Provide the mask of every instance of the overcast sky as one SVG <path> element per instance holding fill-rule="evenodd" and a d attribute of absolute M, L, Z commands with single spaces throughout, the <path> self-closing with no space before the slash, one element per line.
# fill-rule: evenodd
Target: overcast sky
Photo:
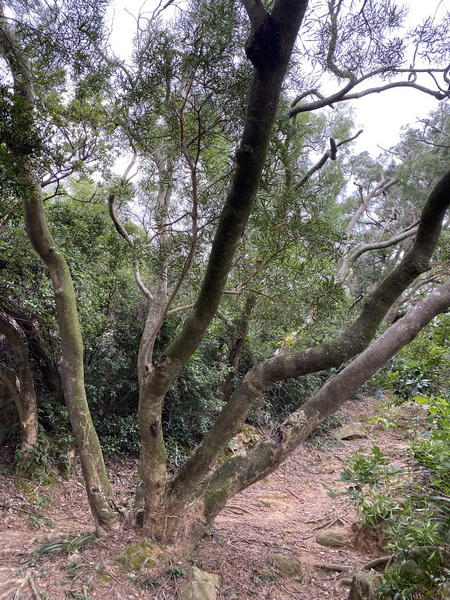
<path fill-rule="evenodd" d="M 435 98 L 415 90 L 395 89 L 360 99 L 353 104 L 356 111 L 356 129 L 363 128 L 365 132 L 358 138 L 356 147 L 357 151 L 369 150 L 373 154 L 377 155 L 381 148 L 387 148 L 396 143 L 399 139 L 402 127 L 415 124 L 418 118 L 423 118 L 432 110 L 437 108 L 438 102 Z M 111 39 L 111 43 L 114 48 L 123 58 L 131 51 L 133 34 L 136 24 L 129 13 L 147 12 L 159 3 L 155 0 L 113 0 L 114 12 L 114 29 Z M 409 9 L 409 22 L 415 24 L 431 15 L 439 19 L 449 10 L 450 0 L 411 0 L 406 3 Z"/>

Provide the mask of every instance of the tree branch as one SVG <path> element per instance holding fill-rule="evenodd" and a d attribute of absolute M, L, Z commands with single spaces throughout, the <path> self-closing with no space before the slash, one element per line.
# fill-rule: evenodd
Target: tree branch
<path fill-rule="evenodd" d="M 306 184 L 307 181 L 319 170 L 324 166 L 329 159 L 336 160 L 336 150 L 343 145 L 350 142 L 354 140 L 362 134 L 364 130 L 359 130 L 355 135 L 347 139 L 341 141 L 337 143 L 330 137 L 330 149 L 326 151 L 319 161 L 305 174 L 299 182 L 295 184 L 294 188 L 296 190 Z M 331 146 L 334 141 L 335 148 Z"/>
<path fill-rule="evenodd" d="M 319 392 L 275 429 L 270 438 L 263 439 L 250 450 L 237 454 L 222 465 L 205 481 L 197 492 L 198 497 L 204 495 L 204 515 L 208 523 L 218 514 L 229 498 L 273 472 L 317 426 L 329 416 L 365 383 L 372 375 L 405 346 L 437 315 L 447 311 L 450 306 L 450 281 L 448 281 L 406 314 L 403 318 L 395 323 L 379 338 L 338 374 L 329 380 Z"/>
<path fill-rule="evenodd" d="M 108 199 L 109 213 L 117 232 L 125 240 L 132 250 L 132 263 L 135 280 L 139 288 L 143 294 L 149 301 L 153 301 L 153 295 L 145 285 L 141 277 L 138 261 L 136 255 L 136 248 L 133 240 L 119 220 L 115 207 L 116 199 L 116 195 L 110 194 Z"/>
<path fill-rule="evenodd" d="M 348 83 L 340 90 L 326 97 L 320 96 L 318 100 L 298 105 L 299 102 L 307 96 L 313 94 L 318 96 L 317 89 L 309 90 L 304 92 L 295 98 L 291 105 L 289 116 L 293 117 L 297 114 L 317 110 L 326 106 L 330 106 L 336 103 L 360 98 L 372 94 L 399 87 L 411 88 L 433 96 L 438 100 L 442 100 L 449 96 L 449 92 L 441 89 L 436 90 L 417 84 L 414 80 L 398 81 L 366 89 L 359 92 L 348 93 L 365 80 L 381 75 L 385 75 L 387 71 L 385 68 L 380 68 Z M 399 74 L 409 74 L 426 73 L 433 76 L 436 73 L 441 73 L 444 77 L 445 69 L 393 69 L 389 71 L 392 75 Z"/>
<path fill-rule="evenodd" d="M 242 3 L 246 11 L 250 21 L 253 32 L 254 31 L 260 28 L 263 24 L 268 14 L 261 0 L 241 0 Z"/>
<path fill-rule="evenodd" d="M 186 501 L 205 477 L 227 443 L 239 431 L 251 408 L 265 388 L 279 381 L 339 366 L 365 349 L 372 339 L 392 304 L 419 275 L 426 270 L 439 238 L 442 222 L 450 202 L 450 169 L 436 185 L 431 193 L 422 213 L 414 245 L 398 266 L 388 275 L 372 293 L 364 304 L 356 321 L 338 338 L 299 353 L 277 355 L 259 364 L 249 370 L 203 440 L 182 468 L 174 480 L 173 493 Z"/>

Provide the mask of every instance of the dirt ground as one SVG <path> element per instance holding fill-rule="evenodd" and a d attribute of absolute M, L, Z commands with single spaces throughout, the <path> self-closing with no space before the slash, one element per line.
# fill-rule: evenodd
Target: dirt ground
<path fill-rule="evenodd" d="M 384 431 L 369 420 L 378 413 L 375 399 L 367 398 L 357 401 L 349 401 L 343 409 L 347 422 L 361 422 L 367 429 L 367 438 L 336 442 L 330 436 L 310 440 L 298 448 L 295 453 L 277 472 L 233 498 L 216 521 L 212 536 L 191 553 L 175 557 L 155 567 L 128 573 L 116 559 L 124 549 L 137 540 L 135 532 L 126 525 L 114 536 L 104 539 L 91 539 L 93 526 L 80 472 L 70 479 L 45 486 L 23 482 L 0 474 L 0 600 L 51 600 L 176 599 L 179 587 L 186 581 L 185 572 L 192 565 L 220 576 L 221 586 L 218 598 L 225 600 L 265 599 L 272 600 L 347 599 L 349 588 L 345 581 L 382 552 L 375 540 L 362 533 L 355 535 L 355 510 L 346 493 L 331 497 L 328 490 L 343 487 L 340 477 L 346 458 L 358 450 L 363 452 L 376 443 L 396 461 L 404 462 L 404 444 L 397 430 Z M 115 458 L 109 466 L 113 483 L 124 505 L 131 506 L 135 471 L 135 461 Z M 298 559 L 302 566 L 302 577 L 285 577 L 267 558 L 274 553 Z M 325 529 L 337 529 L 346 535 L 346 546 L 335 548 L 322 546 L 316 542 L 317 533 Z M 76 544 L 67 542 L 80 533 Z"/>

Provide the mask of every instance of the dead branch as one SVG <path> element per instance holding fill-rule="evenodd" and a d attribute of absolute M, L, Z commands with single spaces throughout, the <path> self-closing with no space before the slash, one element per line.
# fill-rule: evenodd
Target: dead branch
<path fill-rule="evenodd" d="M 296 190 L 305 185 L 308 180 L 318 171 L 324 166 L 329 159 L 334 160 L 336 159 L 337 149 L 341 146 L 354 140 L 363 133 L 363 130 L 359 130 L 355 135 L 349 138 L 336 143 L 334 139 L 330 137 L 330 147 L 319 160 L 302 178 L 295 186 Z"/>

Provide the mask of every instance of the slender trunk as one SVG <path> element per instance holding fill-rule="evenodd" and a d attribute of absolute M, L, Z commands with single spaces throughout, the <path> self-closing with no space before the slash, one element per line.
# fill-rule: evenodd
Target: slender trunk
<path fill-rule="evenodd" d="M 84 384 L 83 345 L 74 289 L 70 271 L 64 256 L 57 247 L 48 227 L 44 207 L 42 189 L 33 166 L 27 141 L 27 133 L 32 140 L 36 136 L 34 130 L 34 112 L 35 96 L 32 82 L 33 76 L 27 60 L 3 12 L 3 6 L 0 2 L 0 52 L 8 65 L 14 81 L 14 95 L 22 104 L 23 121 L 17 127 L 23 129 L 27 123 L 28 131 L 22 131 L 24 143 L 12 140 L 9 150 L 15 172 L 15 184 L 23 204 L 26 230 L 32 245 L 48 268 L 53 287 L 57 318 L 61 341 L 61 353 L 60 370 L 65 401 L 67 406 L 72 429 L 79 452 L 89 501 L 98 533 L 102 534 L 115 529 L 119 526 L 120 518 L 106 470 L 99 441 L 93 425 L 87 401 Z"/>
<path fill-rule="evenodd" d="M 0 313 L 0 331 L 7 339 L 13 352 L 15 361 L 15 371 L 4 367 L 0 371 L 0 378 L 8 388 L 15 403 L 18 411 L 21 428 L 21 452 L 23 459 L 19 468 L 26 468 L 26 455 L 34 447 L 38 440 L 38 424 L 37 403 L 26 338 L 22 330 L 14 319 L 3 313 Z"/>
<path fill-rule="evenodd" d="M 23 201 L 26 229 L 33 247 L 47 266 L 53 286 L 57 318 L 61 340 L 61 358 L 59 366 L 66 405 L 67 405 L 71 427 L 78 447 L 88 497 L 98 534 L 104 534 L 117 528 L 120 523 L 120 516 L 116 508 L 115 500 L 104 463 L 102 451 L 92 420 L 86 397 L 84 381 L 83 344 L 76 303 L 76 298 L 70 271 L 64 256 L 59 250 L 47 226 L 40 185 L 26 158 L 22 163 L 22 177 Z"/>
<path fill-rule="evenodd" d="M 227 402 L 233 393 L 234 387 L 234 382 L 240 362 L 242 348 L 245 342 L 249 330 L 251 315 L 256 303 L 256 296 L 250 295 L 246 300 L 242 314 L 231 326 L 233 330 L 231 335 L 225 340 L 228 350 L 226 359 L 226 363 L 230 370 L 220 384 L 217 393 L 218 398 L 223 402 Z"/>

